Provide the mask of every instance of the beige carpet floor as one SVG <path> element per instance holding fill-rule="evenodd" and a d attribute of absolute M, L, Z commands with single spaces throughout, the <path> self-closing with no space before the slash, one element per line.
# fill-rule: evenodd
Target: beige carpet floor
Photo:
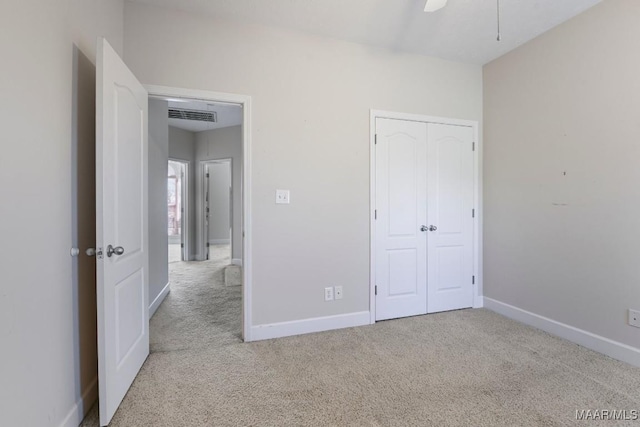
<path fill-rule="evenodd" d="M 242 343 L 239 337 L 240 324 L 241 287 L 225 287 L 223 281 L 223 267 L 228 259 L 203 263 L 172 263 L 172 291 L 151 321 L 151 353 L 112 421 L 111 426 L 495 426 L 640 425 L 640 421 L 576 421 L 576 410 L 599 409 L 640 410 L 640 370 L 485 310 L 467 310 L 381 322 L 374 325 L 252 343 Z M 82 426 L 97 426 L 97 408 L 93 408 Z"/>

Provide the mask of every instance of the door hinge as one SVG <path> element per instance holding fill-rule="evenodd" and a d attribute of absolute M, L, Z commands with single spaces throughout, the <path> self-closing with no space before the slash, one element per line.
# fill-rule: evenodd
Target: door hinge
<path fill-rule="evenodd" d="M 374 219 L 377 220 L 377 210 L 374 210 Z"/>
<path fill-rule="evenodd" d="M 210 243 L 208 241 L 206 244 L 207 249 L 208 248 L 210 247 Z"/>
<path fill-rule="evenodd" d="M 375 291 L 375 295 L 377 295 L 377 284 L 375 287 L 374 293 Z"/>
<path fill-rule="evenodd" d="M 378 145 L 377 144 L 377 134 L 375 134 L 374 137 L 374 144 Z"/>
<path fill-rule="evenodd" d="M 475 209 L 472 209 L 472 218 L 475 218 Z"/>
<path fill-rule="evenodd" d="M 206 178 L 209 178 L 210 177 L 209 173 L 206 173 Z"/>
<path fill-rule="evenodd" d="M 181 243 L 181 248 L 184 248 L 184 243 Z"/>
<path fill-rule="evenodd" d="M 475 275 L 473 275 L 472 278 L 472 285 L 475 285 Z"/>
<path fill-rule="evenodd" d="M 475 142 L 472 142 L 472 151 L 475 151 Z"/>

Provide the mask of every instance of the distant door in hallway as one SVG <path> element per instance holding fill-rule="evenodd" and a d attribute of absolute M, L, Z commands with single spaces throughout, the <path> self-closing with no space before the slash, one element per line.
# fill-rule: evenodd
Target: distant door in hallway
<path fill-rule="evenodd" d="M 473 192 L 474 186 L 473 163 L 473 127 L 379 118 L 376 121 L 375 168 L 375 234 L 376 320 L 395 318 L 469 307 L 473 306 Z"/>
<path fill-rule="evenodd" d="M 206 246 L 207 259 L 211 259 L 212 248 L 215 246 L 217 251 L 221 247 L 227 248 L 229 259 L 231 259 L 231 252 L 233 244 L 232 221 L 233 217 L 232 186 L 232 163 L 231 159 L 220 159 L 222 160 L 207 161 L 203 162 L 205 180 L 204 191 L 205 212 L 204 213 L 205 223 L 203 236 Z"/>
<path fill-rule="evenodd" d="M 96 228 L 98 359 L 98 372 L 100 425 L 107 426 L 149 353 L 148 276 L 149 265 L 148 242 L 148 93 L 103 37 L 98 40 L 97 52 L 96 115 Z"/>
<path fill-rule="evenodd" d="M 168 221 L 167 228 L 168 232 L 169 256 L 169 262 L 185 261 L 189 259 L 187 248 L 187 236 L 188 234 L 186 224 L 187 213 L 186 198 L 186 175 L 187 163 L 173 160 L 169 160 L 168 165 L 167 188 Z"/>

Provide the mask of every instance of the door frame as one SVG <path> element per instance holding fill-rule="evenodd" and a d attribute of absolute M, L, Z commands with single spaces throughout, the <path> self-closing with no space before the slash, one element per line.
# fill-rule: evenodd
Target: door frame
<path fill-rule="evenodd" d="M 251 331 L 252 319 L 252 230 L 251 207 L 252 196 L 251 192 L 252 186 L 252 160 L 251 156 L 252 140 L 252 127 L 251 114 L 252 96 L 210 91 L 152 85 L 144 85 L 150 96 L 157 96 L 171 98 L 179 98 L 191 100 L 202 100 L 221 103 L 230 103 L 240 105 L 243 111 L 242 140 L 242 181 L 241 185 L 242 197 L 242 226 L 240 231 L 243 235 L 243 250 L 242 257 L 243 261 L 242 276 L 243 283 L 242 324 L 242 337 L 245 342 L 252 341 Z"/>
<path fill-rule="evenodd" d="M 206 246 L 209 241 L 208 237 L 209 227 L 206 226 L 204 213 L 204 201 L 206 197 L 206 191 L 208 187 L 205 183 L 206 177 L 205 173 L 207 165 L 221 163 L 229 163 L 230 169 L 230 186 L 232 190 L 231 196 L 232 197 L 235 190 L 233 187 L 233 175 L 234 167 L 232 158 L 221 158 L 217 159 L 200 160 L 199 171 L 201 175 L 201 186 L 197 201 L 197 208 L 200 213 L 200 220 L 198 224 L 199 230 L 198 234 L 202 240 L 201 245 L 198 249 L 199 253 L 204 254 L 206 250 Z M 230 251 L 230 259 L 233 259 L 233 216 L 233 198 L 231 197 L 230 200 Z M 203 260 L 206 258 L 202 256 Z"/>
<path fill-rule="evenodd" d="M 190 245 L 189 227 L 190 225 L 189 217 L 191 214 L 189 207 L 190 200 L 189 193 L 190 181 L 189 177 L 191 166 L 191 161 L 172 157 L 168 157 L 168 160 L 182 164 L 184 168 L 184 177 L 182 177 L 181 193 L 183 211 L 181 217 L 181 227 L 182 233 L 181 238 L 184 245 L 182 252 L 183 261 L 190 261 L 191 256 Z"/>
<path fill-rule="evenodd" d="M 376 195 L 376 158 L 375 153 L 376 119 L 390 119 L 420 122 L 472 127 L 474 136 L 475 148 L 473 153 L 474 177 L 474 193 L 475 219 L 473 227 L 473 269 L 475 277 L 475 286 L 473 294 L 473 308 L 483 308 L 482 237 L 482 162 L 482 146 L 479 136 L 479 125 L 478 121 L 446 118 L 441 117 L 371 109 L 370 114 L 370 301 L 369 305 L 370 313 L 370 324 L 374 324 L 376 320 L 376 297 L 375 293 L 376 277 L 376 229 L 375 225 Z"/>

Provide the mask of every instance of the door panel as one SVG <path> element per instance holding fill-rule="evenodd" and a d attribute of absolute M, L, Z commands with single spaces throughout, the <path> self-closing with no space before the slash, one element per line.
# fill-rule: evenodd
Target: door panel
<path fill-rule="evenodd" d="M 378 291 L 376 297 L 376 320 L 381 320 L 426 313 L 426 241 L 420 229 L 421 222 L 426 216 L 426 172 L 424 167 L 427 152 L 426 139 L 426 123 L 385 119 L 376 119 L 377 142 L 376 147 L 376 208 L 377 212 L 376 229 L 376 283 Z"/>
<path fill-rule="evenodd" d="M 392 297 L 411 295 L 415 295 L 419 293 L 417 251 L 416 249 L 399 249 L 387 251 L 389 268 L 389 286 L 388 295 Z"/>
<path fill-rule="evenodd" d="M 116 330 L 116 341 L 117 366 L 121 365 L 122 361 L 126 359 L 127 354 L 133 349 L 138 341 L 144 338 L 145 329 L 145 320 L 139 315 L 143 312 L 144 298 L 144 278 L 141 271 L 137 271 L 119 283 L 116 287 L 115 301 L 116 319 L 117 323 Z"/>
<path fill-rule="evenodd" d="M 472 284 L 473 266 L 473 220 L 472 216 L 473 200 L 473 128 L 469 127 L 429 123 L 427 131 L 428 135 L 428 223 L 437 227 L 435 231 L 428 232 L 428 313 L 471 307 L 473 304 L 473 288 Z"/>
<path fill-rule="evenodd" d="M 141 109 L 134 93 L 128 88 L 115 84 L 114 91 L 114 101 L 116 120 L 114 124 L 116 133 L 114 140 L 115 147 L 113 173 L 109 178 L 114 184 L 115 194 L 112 208 L 114 212 L 115 241 L 126 249 L 125 255 L 116 259 L 116 263 L 126 256 L 131 256 L 142 251 L 144 235 L 143 230 L 142 206 L 143 192 L 142 184 L 143 180 L 141 165 L 144 154 L 140 151 L 144 148 L 137 142 L 142 140 L 146 131 Z"/>
<path fill-rule="evenodd" d="M 97 48 L 96 123 L 96 222 L 98 255 L 97 262 L 98 356 L 100 422 L 103 427 L 108 424 L 149 353 L 148 302 L 148 235 L 147 138 L 148 94 L 111 47 L 104 39 L 99 39 Z M 123 254 L 107 254 L 108 245 L 124 248 Z"/>

